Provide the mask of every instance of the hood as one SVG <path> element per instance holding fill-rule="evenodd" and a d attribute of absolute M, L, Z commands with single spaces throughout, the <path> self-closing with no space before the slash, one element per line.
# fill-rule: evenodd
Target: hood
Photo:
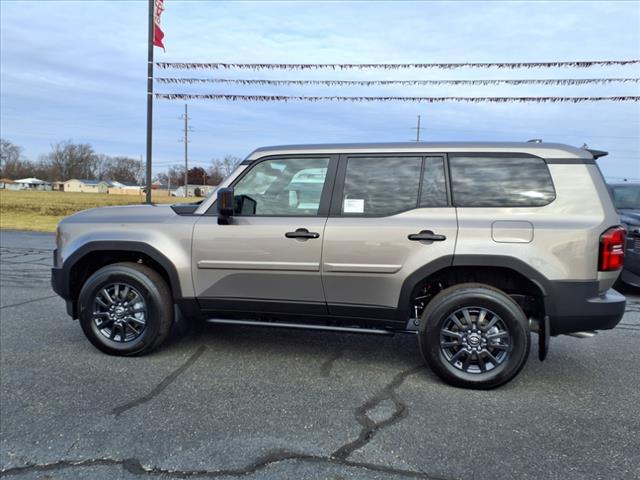
<path fill-rule="evenodd" d="M 122 206 L 116 206 L 102 207 L 85 210 L 76 213 L 63 219 L 61 223 L 91 223 L 95 222 L 106 223 L 122 223 L 137 222 L 142 223 L 157 222 L 163 218 L 176 215 L 169 205 L 124 205 Z"/>

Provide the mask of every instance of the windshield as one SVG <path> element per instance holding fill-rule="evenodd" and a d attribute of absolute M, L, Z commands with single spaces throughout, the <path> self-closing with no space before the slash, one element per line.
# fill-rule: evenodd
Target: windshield
<path fill-rule="evenodd" d="M 611 189 L 616 209 L 640 209 L 640 184 L 632 185 L 612 186 Z"/>

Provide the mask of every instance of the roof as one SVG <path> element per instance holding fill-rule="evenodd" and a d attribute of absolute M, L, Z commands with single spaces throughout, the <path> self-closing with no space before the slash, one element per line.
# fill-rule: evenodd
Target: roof
<path fill-rule="evenodd" d="M 48 184 L 50 183 L 36 178 L 30 177 L 29 178 L 19 179 L 15 181 L 15 183 L 28 184 Z"/>
<path fill-rule="evenodd" d="M 563 144 L 539 142 L 403 142 L 401 143 L 360 143 L 326 144 L 284 145 L 262 147 L 255 150 L 248 156 L 246 160 L 253 160 L 268 154 L 321 153 L 350 152 L 355 153 L 419 152 L 426 153 L 461 152 L 510 152 L 529 153 L 547 158 L 574 158 L 593 159 L 592 155 L 588 150 Z"/>
<path fill-rule="evenodd" d="M 98 180 L 80 179 L 70 179 L 64 182 L 65 183 L 72 181 L 77 181 L 86 185 L 94 185 L 105 184 L 109 186 L 111 185 L 110 182 L 102 180 Z"/>
<path fill-rule="evenodd" d="M 15 181 L 11 179 L 5 178 L 0 178 L 0 183 L 7 183 L 11 184 L 15 183 Z"/>

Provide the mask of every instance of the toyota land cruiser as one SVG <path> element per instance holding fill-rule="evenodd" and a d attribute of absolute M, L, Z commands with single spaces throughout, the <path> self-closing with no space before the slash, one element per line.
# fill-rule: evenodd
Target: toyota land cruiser
<path fill-rule="evenodd" d="M 90 342 L 104 352 L 117 355 L 141 355 L 158 347 L 170 333 L 175 313 L 212 322 L 381 334 L 408 333 L 416 335 L 424 359 L 437 375 L 452 385 L 473 388 L 492 388 L 510 381 L 523 367 L 529 354 L 531 330 L 538 335 L 540 360 L 545 358 L 551 336 L 616 327 L 625 310 L 625 298 L 611 288 L 623 265 L 625 234 L 595 159 L 607 153 L 556 144 L 525 143 L 432 143 L 313 145 L 260 148 L 249 155 L 212 195 L 198 203 L 169 206 L 148 205 L 100 208 L 75 214 L 59 222 L 52 280 L 54 290 L 67 301 L 67 311 L 79 323 Z"/>

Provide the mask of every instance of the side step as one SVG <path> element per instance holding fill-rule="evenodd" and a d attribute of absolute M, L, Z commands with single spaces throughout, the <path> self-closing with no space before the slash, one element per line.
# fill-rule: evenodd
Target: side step
<path fill-rule="evenodd" d="M 415 334 L 415 331 L 395 330 L 377 329 L 367 328 L 351 327 L 331 326 L 308 324 L 277 322 L 266 322 L 247 320 L 221 319 L 209 319 L 206 323 L 213 324 L 223 324 L 249 326 L 277 328 L 302 329 L 309 330 L 355 333 L 383 335 L 391 336 L 397 333 L 411 333 Z"/>

